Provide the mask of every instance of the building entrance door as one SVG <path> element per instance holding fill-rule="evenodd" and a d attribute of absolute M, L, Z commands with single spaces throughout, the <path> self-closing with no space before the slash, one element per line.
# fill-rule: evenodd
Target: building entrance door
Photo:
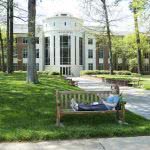
<path fill-rule="evenodd" d="M 60 73 L 61 75 L 70 76 L 71 74 L 71 67 L 60 67 Z"/>

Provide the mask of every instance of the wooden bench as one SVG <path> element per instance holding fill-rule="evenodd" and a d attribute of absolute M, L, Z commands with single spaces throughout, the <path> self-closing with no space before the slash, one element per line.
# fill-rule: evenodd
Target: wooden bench
<path fill-rule="evenodd" d="M 111 93 L 111 91 L 99 91 L 95 92 L 79 91 L 56 91 L 56 125 L 59 126 L 61 125 L 61 120 L 64 115 L 77 114 L 79 115 L 84 114 L 94 114 L 109 113 L 116 112 L 116 117 L 118 121 L 119 119 L 123 122 L 125 122 L 125 105 L 126 103 L 122 101 L 121 100 L 118 104 L 117 110 L 99 111 L 72 111 L 74 110 L 70 107 L 71 101 L 72 98 L 76 100 L 79 103 L 83 102 L 84 103 L 90 103 L 95 102 L 100 100 L 98 99 L 107 98 Z"/>

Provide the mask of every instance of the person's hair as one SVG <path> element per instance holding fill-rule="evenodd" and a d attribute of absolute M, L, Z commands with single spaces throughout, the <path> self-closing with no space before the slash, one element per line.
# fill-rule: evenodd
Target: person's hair
<path fill-rule="evenodd" d="M 120 94 L 120 90 L 118 85 L 117 84 L 113 84 L 112 86 L 111 84 L 111 89 L 114 94 L 118 94 L 119 95 Z"/>

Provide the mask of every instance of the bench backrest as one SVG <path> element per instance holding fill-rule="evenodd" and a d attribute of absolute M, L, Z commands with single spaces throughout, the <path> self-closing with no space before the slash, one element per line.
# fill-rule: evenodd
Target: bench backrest
<path fill-rule="evenodd" d="M 77 102 L 80 103 L 90 103 L 98 101 L 103 98 L 105 98 L 109 96 L 112 92 L 113 91 L 96 91 L 92 92 L 94 91 L 89 92 L 85 91 L 56 91 L 56 103 L 60 105 L 61 109 L 66 109 L 70 108 L 70 102 L 72 98 Z"/>

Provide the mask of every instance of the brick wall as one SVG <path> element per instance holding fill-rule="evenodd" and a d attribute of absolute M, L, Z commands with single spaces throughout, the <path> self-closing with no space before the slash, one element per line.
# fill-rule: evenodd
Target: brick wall
<path fill-rule="evenodd" d="M 24 44 L 23 42 L 23 38 L 21 37 L 17 37 L 16 50 L 17 48 L 18 57 L 17 55 L 18 61 L 18 70 L 23 70 L 23 49 L 26 48 L 27 48 L 27 44 Z"/>

